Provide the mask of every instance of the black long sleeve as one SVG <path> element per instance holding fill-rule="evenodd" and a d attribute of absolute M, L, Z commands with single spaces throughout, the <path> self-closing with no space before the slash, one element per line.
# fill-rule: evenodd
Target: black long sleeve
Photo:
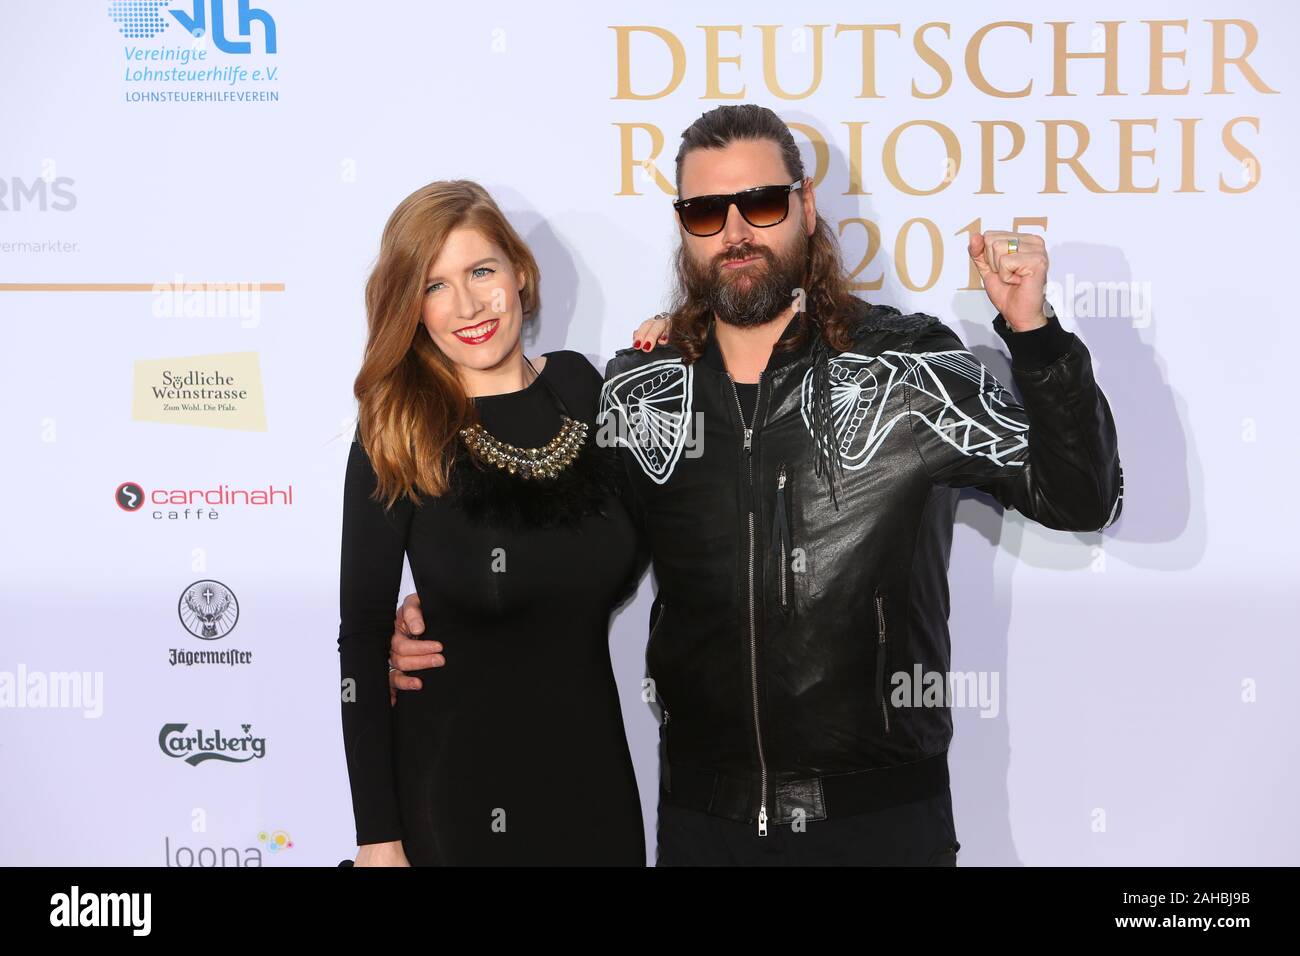
<path fill-rule="evenodd" d="M 401 840 L 402 833 L 394 773 L 387 662 L 413 509 L 410 498 L 400 496 L 389 513 L 372 496 L 377 480 L 363 444 L 354 437 L 349 454 L 344 487 L 340 576 L 340 623 L 338 643 L 340 657 L 343 733 L 358 845 Z"/>
<path fill-rule="evenodd" d="M 1107 400 L 1093 377 L 1091 357 L 1081 338 L 1060 328 L 1055 317 L 1044 327 L 1020 334 L 1011 330 L 999 314 L 993 326 L 1012 352 L 1012 373 L 1025 402 L 1022 406 L 946 325 L 938 323 L 918 340 L 917 366 L 906 376 L 912 432 L 922 459 L 935 482 L 953 487 L 973 486 L 992 494 L 1005 507 L 1012 508 L 1051 529 L 1094 532 L 1115 523 L 1122 509 L 1122 473 L 1114 420 Z"/>
<path fill-rule="evenodd" d="M 495 468 L 478 468 L 462 445 L 456 445 L 452 481 L 444 494 L 400 498 L 390 514 L 371 498 L 376 478 L 363 446 L 354 442 L 349 459 L 344 503 L 340 646 L 342 674 L 355 685 L 355 700 L 341 705 L 358 845 L 399 840 L 411 865 L 644 864 L 644 827 L 609 651 L 609 623 L 619 585 L 632 571 L 634 530 L 624 507 L 588 457 L 546 487 Z M 563 413 L 592 425 L 600 376 L 580 352 L 550 351 L 538 377 L 517 391 L 473 397 L 482 426 L 496 439 L 524 448 L 542 447 L 560 431 Z M 405 553 L 426 622 L 425 638 L 435 638 L 447 648 L 448 666 L 409 672 L 425 681 L 422 690 L 400 692 L 395 706 L 389 707 L 387 657 Z"/>
<path fill-rule="evenodd" d="M 627 469 L 626 456 L 621 454 L 617 445 L 612 443 L 603 443 L 600 424 L 594 421 L 597 410 L 594 406 L 589 409 L 595 432 L 593 436 L 597 453 L 606 459 L 605 469 L 615 476 L 618 496 L 629 516 L 636 531 L 635 542 L 636 549 L 632 570 L 621 586 L 616 604 L 621 604 L 635 593 L 645 572 L 651 563 L 651 554 L 644 507 L 635 490 Z M 589 393 L 598 398 L 602 391 L 604 380 L 599 371 L 587 361 L 579 364 L 579 375 Z"/>
<path fill-rule="evenodd" d="M 643 576 L 651 562 L 651 552 L 644 508 L 631 482 L 626 470 L 625 456 L 619 454 L 616 447 L 601 449 L 601 453 L 620 459 L 612 464 L 618 475 L 618 493 L 635 529 L 635 556 L 631 573 L 620 590 L 620 596 L 616 602 L 620 604 L 635 593 Z"/>

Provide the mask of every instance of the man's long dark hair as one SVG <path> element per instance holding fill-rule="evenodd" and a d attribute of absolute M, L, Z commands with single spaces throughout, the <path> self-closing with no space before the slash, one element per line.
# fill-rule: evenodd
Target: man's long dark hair
<path fill-rule="evenodd" d="M 853 295 L 837 241 L 828 223 L 817 213 L 814 233 L 807 237 L 807 267 L 803 285 L 805 314 L 796 334 L 776 345 L 777 350 L 802 349 L 811 335 L 818 331 L 829 347 L 838 352 L 848 349 L 851 341 L 850 330 L 857 322 L 859 312 L 853 307 L 860 301 Z M 676 160 L 676 186 L 680 195 L 683 162 L 687 154 L 696 149 L 721 148 L 737 140 L 768 139 L 779 147 L 789 182 L 805 178 L 803 161 L 788 126 L 772 110 L 754 104 L 722 105 L 703 114 L 684 131 Z M 702 356 L 711 317 L 708 307 L 687 297 L 685 275 L 687 250 L 684 240 L 679 246 L 675 263 L 677 282 L 669 309 L 671 317 L 670 343 L 690 365 Z"/>

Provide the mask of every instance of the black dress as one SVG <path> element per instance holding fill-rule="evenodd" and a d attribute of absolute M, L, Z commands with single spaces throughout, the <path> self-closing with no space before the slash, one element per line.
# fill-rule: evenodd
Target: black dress
<path fill-rule="evenodd" d="M 596 447 L 594 423 L 602 377 L 581 353 L 564 350 L 549 353 L 539 377 L 520 391 L 474 399 L 484 428 L 501 441 L 524 447 L 544 446 L 561 428 L 560 407 L 589 426 L 583 453 L 560 477 L 545 485 L 474 464 L 461 443 L 450 493 L 414 504 L 404 495 L 387 515 L 371 497 L 375 476 L 360 440 L 352 442 L 344 491 L 339 642 L 344 689 L 342 718 L 358 845 L 400 839 L 411 864 L 645 864 L 643 819 L 609 654 L 610 613 L 632 593 L 649 559 L 621 497 L 627 490 L 615 450 Z M 425 637 L 443 642 L 446 666 L 419 672 L 423 689 L 401 692 L 390 711 L 386 661 L 401 579 L 403 553 L 408 554 L 426 625 Z"/>

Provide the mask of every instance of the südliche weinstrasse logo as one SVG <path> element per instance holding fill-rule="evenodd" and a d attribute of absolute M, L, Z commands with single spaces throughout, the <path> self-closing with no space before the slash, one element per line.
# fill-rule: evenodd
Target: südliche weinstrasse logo
<path fill-rule="evenodd" d="M 131 419 L 135 421 L 266 432 L 267 424 L 258 352 L 247 352 L 139 360 L 134 363 Z"/>

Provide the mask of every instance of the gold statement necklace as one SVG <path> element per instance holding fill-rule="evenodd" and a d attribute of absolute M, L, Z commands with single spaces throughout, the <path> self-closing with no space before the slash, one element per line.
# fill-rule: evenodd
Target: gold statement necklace
<path fill-rule="evenodd" d="M 530 480 L 554 479 L 577 459 L 585 440 L 588 427 L 586 423 L 577 421 L 561 413 L 562 424 L 557 434 L 545 446 L 534 448 L 523 448 L 501 441 L 488 433 L 479 421 L 459 431 L 460 437 L 467 447 L 478 459 L 514 475 Z M 534 368 L 535 380 L 540 374 Z"/>

